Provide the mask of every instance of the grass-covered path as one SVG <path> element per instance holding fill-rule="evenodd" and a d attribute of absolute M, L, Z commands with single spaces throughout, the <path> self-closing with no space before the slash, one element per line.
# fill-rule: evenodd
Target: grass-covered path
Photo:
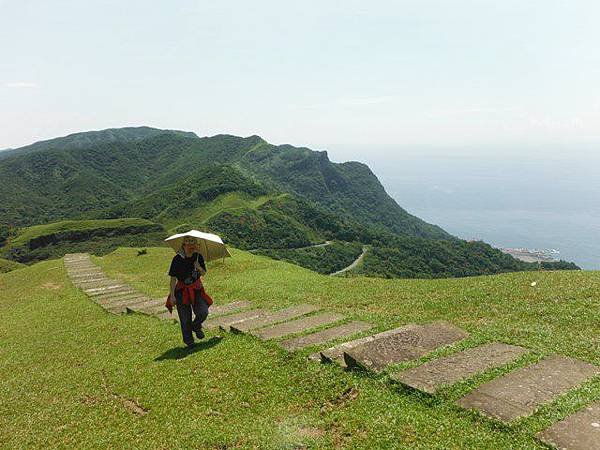
<path fill-rule="evenodd" d="M 265 343 L 250 336 L 222 334 L 223 339 L 213 339 L 216 333 L 208 333 L 209 343 L 190 355 L 181 350 L 178 325 L 138 314 L 118 316 L 108 314 L 70 284 L 60 259 L 0 275 L 0 444 L 3 448 L 60 447 L 209 448 L 328 448 L 332 447 L 391 448 L 544 448 L 532 435 L 600 396 L 600 380 L 594 380 L 509 428 L 456 407 L 452 402 L 489 378 L 489 374 L 447 389 L 434 399 L 391 384 L 386 374 L 375 377 L 305 361 L 311 349 L 291 355 L 272 343 Z M 205 284 L 217 302 L 247 299 L 261 307 L 276 308 L 307 302 L 376 324 L 381 330 L 411 322 L 422 323 L 443 318 L 472 332 L 465 345 L 494 340 L 525 346 L 535 351 L 518 364 L 524 365 L 549 353 L 561 353 L 600 365 L 600 274 L 575 272 L 525 273 L 457 280 L 386 280 L 321 276 L 298 267 L 237 251 L 231 260 L 210 265 Z M 169 249 L 150 249 L 147 255 L 136 257 L 136 249 L 122 249 L 96 261 L 109 275 L 130 284 L 152 297 L 164 297 L 168 280 L 165 273 L 172 254 Z"/>

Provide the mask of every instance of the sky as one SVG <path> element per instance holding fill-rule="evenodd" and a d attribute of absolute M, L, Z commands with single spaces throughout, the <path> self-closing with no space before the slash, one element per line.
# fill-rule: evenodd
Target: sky
<path fill-rule="evenodd" d="M 193 131 L 202 136 L 224 133 L 246 136 L 256 134 L 275 144 L 287 143 L 328 151 L 334 160 L 370 158 L 423 149 L 501 153 L 517 148 L 594 151 L 600 141 L 600 4 L 597 0 L 478 0 L 312 1 L 293 2 L 275 1 L 55 1 L 0 0 L 0 148 L 14 148 L 40 140 L 92 129 L 142 125 Z"/>

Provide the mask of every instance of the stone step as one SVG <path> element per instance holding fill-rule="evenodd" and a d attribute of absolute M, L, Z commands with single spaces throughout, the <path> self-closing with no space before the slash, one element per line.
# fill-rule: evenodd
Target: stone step
<path fill-rule="evenodd" d="M 70 280 L 84 280 L 89 278 L 93 278 L 106 277 L 106 275 L 104 272 L 96 271 L 93 272 L 89 271 L 91 272 L 79 273 L 70 273 L 68 277 L 72 279 Z"/>
<path fill-rule="evenodd" d="M 102 280 L 109 279 L 105 274 L 93 274 L 95 275 L 85 276 L 74 277 L 72 276 L 70 277 L 72 282 L 77 283 L 85 283 L 89 282 Z"/>
<path fill-rule="evenodd" d="M 287 339 L 279 344 L 288 351 L 295 351 L 303 348 L 328 342 L 339 338 L 348 337 L 361 332 L 371 329 L 374 326 L 366 322 L 354 321 L 349 323 L 330 328 L 303 336 Z"/>
<path fill-rule="evenodd" d="M 112 304 L 106 305 L 103 307 L 108 311 L 119 314 L 122 313 L 127 312 L 127 310 L 132 308 L 138 305 L 148 303 L 151 299 L 140 295 L 139 297 L 126 300 Z"/>
<path fill-rule="evenodd" d="M 572 450 L 600 450 L 600 401 L 596 401 L 595 403 L 571 415 L 540 433 L 536 436 L 543 442 L 561 449 Z"/>
<path fill-rule="evenodd" d="M 214 316 L 230 314 L 245 309 L 252 307 L 252 303 L 250 301 L 243 300 L 239 301 L 236 301 L 226 304 L 213 305 L 209 307 L 209 316 Z"/>
<path fill-rule="evenodd" d="M 111 286 L 113 286 L 119 283 L 114 280 L 106 279 L 107 280 L 102 280 L 92 283 L 83 283 L 73 282 L 74 285 L 79 288 L 85 291 L 89 289 L 104 288 Z"/>
<path fill-rule="evenodd" d="M 113 284 L 115 285 L 110 285 L 106 287 L 98 288 L 88 288 L 84 289 L 85 293 L 89 296 L 93 298 L 105 294 L 114 293 L 122 291 L 129 291 L 133 289 L 127 285 L 119 284 Z"/>
<path fill-rule="evenodd" d="M 105 278 L 100 278 L 92 280 L 83 280 L 85 281 L 72 280 L 73 284 L 80 288 L 84 289 L 88 288 L 103 287 L 114 284 L 117 282 L 108 278 L 104 277 Z"/>
<path fill-rule="evenodd" d="M 141 305 L 135 305 L 134 307 L 128 308 L 133 311 L 145 314 L 152 315 L 157 314 L 164 311 L 168 311 L 165 306 L 165 299 L 151 299 L 151 301 L 145 304 Z"/>
<path fill-rule="evenodd" d="M 96 303 L 104 307 L 133 298 L 143 296 L 139 291 L 133 291 L 128 293 L 117 296 L 108 297 L 104 298 L 99 298 L 95 299 Z"/>
<path fill-rule="evenodd" d="M 389 330 L 373 335 L 367 336 L 343 343 L 319 352 L 314 353 L 309 356 L 309 359 L 318 360 L 325 362 L 334 362 L 344 367 L 346 366 L 343 355 L 345 351 L 353 348 L 359 345 L 373 340 L 379 338 L 393 335 L 395 333 L 404 330 L 404 326 L 396 329 Z"/>
<path fill-rule="evenodd" d="M 467 337 L 467 332 L 451 324 L 443 322 L 436 322 L 424 325 L 415 325 L 411 324 L 401 328 L 395 333 L 389 336 L 377 338 L 365 343 L 359 344 L 350 349 L 344 350 L 344 359 L 347 367 L 361 367 L 376 372 L 380 372 L 390 365 L 417 359 L 438 348 L 455 343 Z"/>
<path fill-rule="evenodd" d="M 205 321 L 203 325 L 204 328 L 209 329 L 217 328 L 221 327 L 228 328 L 230 324 L 242 321 L 256 318 L 266 314 L 268 312 L 263 309 L 253 309 L 233 314 L 224 316 L 220 316 L 215 318 L 210 318 Z"/>
<path fill-rule="evenodd" d="M 83 266 L 83 265 L 76 267 L 71 266 L 67 266 L 67 271 L 71 274 L 84 274 L 90 272 L 103 272 L 102 268 L 91 264 L 89 265 Z"/>
<path fill-rule="evenodd" d="M 98 268 L 98 266 L 94 264 L 90 261 L 81 261 L 79 262 L 74 262 L 66 263 L 65 266 L 69 270 L 83 269 L 94 268 Z"/>
<path fill-rule="evenodd" d="M 244 320 L 237 323 L 231 323 L 225 326 L 221 326 L 222 329 L 240 333 L 245 332 L 262 327 L 291 319 L 302 316 L 320 309 L 319 307 L 312 305 L 303 304 L 299 305 L 295 305 L 281 310 L 268 312 L 268 313 L 256 318 Z"/>
<path fill-rule="evenodd" d="M 521 347 L 500 343 L 490 343 L 478 347 L 469 349 L 450 356 L 430 361 L 422 365 L 409 370 L 393 374 L 392 379 L 413 388 L 433 395 L 441 386 L 450 385 L 491 369 L 505 365 L 515 360 L 528 351 Z"/>
<path fill-rule="evenodd" d="M 91 261 L 89 257 L 85 257 L 69 258 L 65 257 L 63 261 L 67 264 L 74 264 L 84 262 L 89 262 Z"/>
<path fill-rule="evenodd" d="M 540 405 L 550 402 L 560 395 L 579 385 L 600 372 L 599 368 L 586 362 L 560 355 L 555 355 L 546 358 L 536 364 L 531 365 L 484 384 L 457 402 L 461 406 L 468 409 L 475 409 L 485 415 L 507 423 L 517 418 L 532 414 Z"/>
<path fill-rule="evenodd" d="M 282 337 L 302 332 L 317 327 L 334 323 L 344 319 L 344 316 L 334 313 L 327 312 L 311 316 L 305 317 L 276 325 L 250 331 L 250 334 L 264 340 L 281 338 Z"/>
<path fill-rule="evenodd" d="M 108 278 L 104 272 L 98 272 L 93 274 L 85 275 L 78 275 L 70 276 L 71 280 L 80 281 L 92 280 L 96 278 Z"/>
<path fill-rule="evenodd" d="M 165 299 L 155 299 L 153 300 L 157 300 L 156 304 L 136 311 L 147 315 L 158 315 L 164 312 L 168 312 L 168 310 L 165 305 L 166 301 Z M 176 312 L 176 308 L 174 308 L 174 312 Z"/>
<path fill-rule="evenodd" d="M 95 300 L 111 298 L 117 296 L 124 295 L 130 293 L 138 293 L 139 291 L 127 286 L 117 289 L 113 289 L 101 292 L 97 292 L 89 297 Z"/>

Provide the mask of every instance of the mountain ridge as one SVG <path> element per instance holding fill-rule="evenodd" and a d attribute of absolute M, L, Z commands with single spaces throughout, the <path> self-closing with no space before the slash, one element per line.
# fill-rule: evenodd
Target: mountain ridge
<path fill-rule="evenodd" d="M 484 243 L 471 245 L 410 214 L 388 195 L 378 178 L 366 164 L 356 161 L 330 162 L 327 152 L 286 144 L 273 146 L 258 135 L 243 137 L 226 134 L 198 138 L 194 133 L 138 127 L 70 135 L 14 150 L 11 155 L 0 159 L 0 247 L 19 233 L 18 228 L 69 220 L 81 221 L 138 218 L 155 222 L 171 233 L 197 228 L 220 234 L 228 244 L 243 249 L 293 249 L 309 246 L 326 240 L 359 243 L 375 248 L 366 256 L 363 273 L 389 277 L 423 277 L 462 276 L 532 269 Z M 24 246 L 18 257 L 25 262 L 33 259 Z M 299 254 L 297 262 L 312 265 L 310 258 Z M 283 257 L 291 260 L 295 257 L 288 252 Z M 50 250 L 45 255 L 55 254 L 58 249 Z"/>

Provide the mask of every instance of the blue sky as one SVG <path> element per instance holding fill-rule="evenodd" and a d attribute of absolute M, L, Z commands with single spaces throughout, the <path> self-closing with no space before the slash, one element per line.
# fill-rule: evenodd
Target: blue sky
<path fill-rule="evenodd" d="M 224 133 L 240 135 L 258 134 L 273 143 L 289 143 L 329 150 L 338 160 L 414 148 L 441 148 L 496 152 L 519 148 L 594 148 L 600 141 L 600 2 L 589 0 L 528 0 L 312 1 L 152 1 L 0 1 L 0 148 L 17 147 L 34 141 L 84 130 L 136 125 L 189 130 L 203 136 Z"/>

